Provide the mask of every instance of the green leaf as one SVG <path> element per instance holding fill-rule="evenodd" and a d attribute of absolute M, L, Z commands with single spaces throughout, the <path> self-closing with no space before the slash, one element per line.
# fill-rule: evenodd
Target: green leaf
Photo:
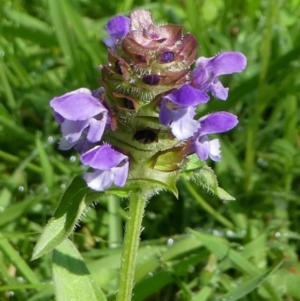
<path fill-rule="evenodd" d="M 197 155 L 193 154 L 187 158 L 187 162 L 183 170 L 180 175 L 183 179 L 194 182 L 198 185 L 202 187 L 212 194 L 217 196 L 221 199 L 227 201 L 235 200 L 235 198 L 228 193 L 223 189 L 218 186 L 217 178 L 213 170 L 204 163 L 205 162 L 200 161 Z"/>
<path fill-rule="evenodd" d="M 76 301 L 81 301 L 85 300 L 92 301 L 106 301 L 105 296 L 92 277 L 84 262 L 84 261 L 80 254 L 71 241 L 66 240 L 55 249 L 53 255 L 53 276 L 56 293 L 56 301 L 63 301 L 69 300 Z"/>
<path fill-rule="evenodd" d="M 218 184 L 216 176 L 211 168 L 207 166 L 202 166 L 204 167 L 200 168 L 193 173 L 191 177 L 191 180 L 195 182 L 197 184 L 201 186 L 209 192 L 214 193 L 212 194 L 217 194 L 217 190 Z"/>
<path fill-rule="evenodd" d="M 57 246 L 71 234 L 79 218 L 92 202 L 96 201 L 100 194 L 92 192 L 87 188 L 85 183 L 81 176 L 76 176 L 66 190 L 53 217 L 49 221 L 39 239 L 33 251 L 32 259 L 36 259 L 50 251 Z"/>
<path fill-rule="evenodd" d="M 192 181 L 198 185 L 205 189 L 209 192 L 217 196 L 217 192 L 218 184 L 217 178 L 213 170 L 194 156 L 195 155 L 193 155 L 188 158 L 188 162 L 185 168 L 181 174 L 182 177 L 187 180 Z"/>
<path fill-rule="evenodd" d="M 281 263 L 280 263 L 275 266 L 267 271 L 256 277 L 255 277 L 248 281 L 238 286 L 238 288 L 228 293 L 219 299 L 219 301 L 232 301 L 239 300 L 246 295 L 252 291 L 257 287 L 272 273 L 276 270 L 277 270 Z M 197 300 L 192 300 L 195 301 Z"/>
<path fill-rule="evenodd" d="M 199 157 L 195 154 L 191 154 L 193 155 L 188 156 L 186 160 L 187 160 L 186 164 L 185 164 L 183 172 L 184 173 L 189 174 L 187 173 L 192 172 L 199 169 L 200 168 L 206 165 L 204 161 L 199 160 Z"/>
<path fill-rule="evenodd" d="M 218 197 L 222 200 L 227 201 L 233 201 L 236 199 L 232 196 L 222 188 L 221 187 L 217 187 L 217 193 L 216 193 Z"/>

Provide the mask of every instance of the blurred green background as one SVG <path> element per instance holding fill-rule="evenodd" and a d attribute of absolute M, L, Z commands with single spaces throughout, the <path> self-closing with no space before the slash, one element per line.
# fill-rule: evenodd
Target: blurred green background
<path fill-rule="evenodd" d="M 220 185 L 237 198 L 234 202 L 223 202 L 190 183 L 178 182 L 180 196 L 178 200 L 168 193 L 163 193 L 153 198 L 147 205 L 133 301 L 189 301 L 218 300 L 227 293 L 235 290 L 250 279 L 265 272 L 275 264 L 282 261 L 281 267 L 260 286 L 239 300 L 251 301 L 266 300 L 300 300 L 300 197 L 299 107 L 300 91 L 300 1 L 258 0 L 138 0 L 111 1 L 97 0 L 1 0 L 0 12 L 0 300 L 40 301 L 54 300 L 54 290 L 51 284 L 50 254 L 35 261 L 30 261 L 32 251 L 39 234 L 53 213 L 65 188 L 74 176 L 83 172 L 75 153 L 58 151 L 57 144 L 60 133 L 49 106 L 50 98 L 80 87 L 97 88 L 99 83 L 99 65 L 106 63 L 106 50 L 101 41 L 105 35 L 104 26 L 109 18 L 118 13 L 127 14 L 135 8 L 151 9 L 157 24 L 172 23 L 185 24 L 185 31 L 195 34 L 200 44 L 198 56 L 212 56 L 221 51 L 235 50 L 244 53 L 248 59 L 248 67 L 244 73 L 224 78 L 223 83 L 231 88 L 227 102 L 212 100 L 198 115 L 219 110 L 227 110 L 239 115 L 240 125 L 231 132 L 222 135 L 222 162 L 212 165 L 218 177 Z M 85 259 L 90 270 L 110 300 L 114 300 L 117 282 L 121 240 L 127 200 L 110 199 L 100 202 L 83 217 L 72 238 Z M 186 234 L 187 227 L 208 235 L 202 242 Z"/>

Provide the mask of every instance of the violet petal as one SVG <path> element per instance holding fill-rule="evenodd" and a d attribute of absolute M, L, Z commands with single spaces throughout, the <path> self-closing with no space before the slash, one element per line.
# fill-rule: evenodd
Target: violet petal
<path fill-rule="evenodd" d="M 103 191 L 110 187 L 112 184 L 114 179 L 114 175 L 113 171 L 109 170 L 95 170 L 97 171 L 84 173 L 83 177 L 89 187 L 94 190 L 99 191 Z"/>
<path fill-rule="evenodd" d="M 165 99 L 163 99 L 160 105 L 160 110 L 159 119 L 162 124 L 168 126 L 172 123 L 173 118 L 172 115 L 172 111 L 174 110 L 170 110 L 167 106 L 168 101 Z"/>
<path fill-rule="evenodd" d="M 115 167 L 124 160 L 128 159 L 128 157 L 119 152 L 112 149 L 109 145 L 105 144 L 101 146 L 97 146 L 81 155 L 80 159 L 83 164 L 91 167 L 95 169 L 106 170 Z"/>
<path fill-rule="evenodd" d="M 108 112 L 104 107 L 97 99 L 93 97 L 90 90 L 83 88 L 77 90 L 67 93 L 59 97 L 55 97 L 55 98 L 51 100 L 50 105 L 54 111 L 64 118 L 70 120 L 76 121 L 77 120 L 85 120 L 103 112 Z"/>
<path fill-rule="evenodd" d="M 208 102 L 209 98 L 207 94 L 195 88 L 194 88 L 188 84 L 184 84 L 184 85 L 180 87 L 180 88 L 165 96 L 165 98 L 169 99 L 172 102 L 176 104 L 181 107 L 194 106 L 199 105 L 199 104 Z"/>
<path fill-rule="evenodd" d="M 64 150 L 68 150 L 75 146 L 78 143 L 76 142 L 71 143 L 68 141 L 63 137 L 61 139 L 60 137 L 59 145 L 59 149 Z"/>
<path fill-rule="evenodd" d="M 199 129 L 199 123 L 195 120 L 191 118 L 190 117 L 188 113 L 189 112 L 185 112 L 178 120 L 174 120 L 170 126 L 173 134 L 177 139 L 181 140 L 185 140 L 193 136 L 195 132 Z M 183 108 L 182 111 L 188 111 L 186 110 L 189 108 Z"/>
<path fill-rule="evenodd" d="M 126 17 L 122 15 L 117 15 L 109 20 L 105 28 L 109 34 L 112 38 L 114 42 L 118 39 L 121 39 L 127 35 L 130 30 L 130 18 Z"/>
<path fill-rule="evenodd" d="M 220 161 L 221 159 L 220 142 L 218 139 L 214 139 L 210 141 L 209 142 L 209 154 L 210 158 L 214 161 Z"/>
<path fill-rule="evenodd" d="M 55 119 L 58 123 L 58 124 L 62 124 L 62 123 L 65 119 L 65 118 L 61 116 L 61 115 L 54 111 L 53 114 L 53 115 Z"/>
<path fill-rule="evenodd" d="M 247 60 L 245 56 L 242 53 L 238 52 L 224 52 L 220 54 L 211 59 L 210 63 L 213 70 L 215 76 L 220 76 L 220 75 L 236 73 L 242 72 L 245 68 L 247 64 Z"/>
<path fill-rule="evenodd" d="M 199 57 L 196 62 L 196 66 L 192 73 L 192 77 L 194 86 L 204 92 L 209 92 L 209 88 L 214 79 L 215 76 L 214 71 L 211 64 L 210 63 L 212 59 L 213 58 L 211 58 Z"/>
<path fill-rule="evenodd" d="M 102 42 L 107 46 L 105 47 L 112 49 L 113 51 L 115 47 L 114 40 L 109 36 L 105 37 L 102 39 Z"/>
<path fill-rule="evenodd" d="M 208 134 L 218 133 L 225 132 L 233 128 L 238 124 L 238 119 L 236 118 L 238 117 L 233 114 L 226 112 L 216 112 L 218 113 L 213 113 L 205 116 L 199 119 L 200 124 L 200 128 L 199 132 L 200 136 L 202 136 Z"/>
<path fill-rule="evenodd" d="M 205 135 L 198 140 L 197 139 L 194 143 L 195 150 L 197 154 L 201 161 L 205 161 L 208 159 L 209 155 L 209 150 L 210 146 L 209 145 L 209 141 L 207 137 Z"/>
<path fill-rule="evenodd" d="M 214 139 L 210 141 L 209 140 L 207 136 L 203 136 L 194 142 L 194 147 L 197 154 L 201 161 L 206 161 L 209 157 L 214 161 L 220 161 L 221 157 L 220 147 L 220 143 L 218 139 Z"/>
<path fill-rule="evenodd" d="M 210 92 L 217 98 L 224 100 L 226 100 L 228 96 L 228 89 L 223 87 L 218 80 L 218 76 L 226 74 L 230 74 L 240 72 L 244 70 L 246 66 L 247 62 L 246 57 L 242 53 L 236 52 L 224 52 L 211 58 L 207 58 L 203 57 L 198 58 L 196 62 L 196 66 L 192 74 L 192 79 L 193 85 L 205 93 Z"/>
<path fill-rule="evenodd" d="M 75 121 L 65 120 L 61 125 L 61 129 L 64 137 L 69 143 L 73 143 L 77 141 L 81 136 L 83 131 L 88 125 L 89 124 L 88 121 Z"/>
<path fill-rule="evenodd" d="M 86 139 L 80 139 L 76 144 L 74 147 L 75 150 L 80 154 L 82 154 L 93 148 L 96 145 L 90 142 Z"/>
<path fill-rule="evenodd" d="M 161 106 L 160 115 L 160 122 L 165 125 L 170 126 L 173 134 L 177 139 L 181 140 L 185 140 L 193 136 L 193 135 L 199 128 L 200 124 L 195 120 L 194 121 L 195 108 L 193 107 L 177 108 L 173 110 L 168 108 L 166 103 L 164 101 Z"/>
<path fill-rule="evenodd" d="M 102 118 L 99 120 L 95 118 L 91 118 L 89 121 L 89 127 L 87 137 L 88 141 L 95 143 L 100 141 L 104 132 L 107 120 L 107 115 L 105 114 L 103 114 Z"/>
<path fill-rule="evenodd" d="M 226 100 L 228 97 L 228 92 L 229 88 L 225 88 L 219 80 L 215 80 L 211 85 L 210 88 L 212 95 L 216 98 L 222 100 Z"/>
<path fill-rule="evenodd" d="M 174 59 L 174 53 L 170 51 L 167 51 L 163 53 L 161 57 L 161 62 L 164 63 L 168 63 L 173 61 Z"/>
<path fill-rule="evenodd" d="M 127 161 L 123 166 L 112 168 L 112 170 L 114 174 L 114 184 L 119 187 L 121 187 L 125 185 L 128 175 L 129 166 L 129 162 Z"/>

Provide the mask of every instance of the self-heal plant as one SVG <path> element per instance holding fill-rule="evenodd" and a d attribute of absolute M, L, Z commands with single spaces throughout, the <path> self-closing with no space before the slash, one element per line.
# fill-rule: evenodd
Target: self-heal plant
<path fill-rule="evenodd" d="M 229 195 L 219 187 L 212 171 L 206 164 L 206 160 L 221 161 L 220 141 L 216 138 L 211 140 L 209 135 L 228 131 L 238 124 L 238 117 L 228 112 L 215 112 L 195 119 L 197 107 L 203 106 L 209 101 L 211 96 L 221 100 L 226 100 L 228 96 L 228 88 L 224 88 L 218 76 L 240 72 L 246 67 L 246 57 L 238 52 L 223 52 L 211 58 L 200 57 L 196 61 L 197 41 L 191 33 L 183 34 L 183 26 L 170 24 L 158 26 L 154 24 L 150 12 L 145 10 L 137 10 L 128 17 L 119 15 L 108 21 L 106 28 L 108 36 L 103 40 L 108 49 L 108 64 L 101 66 L 101 78 L 100 87 L 92 91 L 82 88 L 54 98 L 50 103 L 56 119 L 61 127 L 62 135 L 59 146 L 62 150 L 73 148 L 80 154 L 80 161 L 88 168 L 83 176 L 84 182 L 76 177 L 76 185 L 81 192 L 82 201 L 60 206 L 58 211 L 64 206 L 66 211 L 75 209 L 76 213 L 71 221 L 66 218 L 62 222 L 55 216 L 47 226 L 34 252 L 35 258 L 47 252 L 68 236 L 84 209 L 94 200 L 113 193 L 130 199 L 129 214 L 126 230 L 118 296 L 119 301 L 130 301 L 133 285 L 134 269 L 142 218 L 146 201 L 155 193 L 163 189 L 167 189 L 177 195 L 176 182 L 180 177 L 193 181 L 205 187 L 222 199 L 231 199 Z M 60 232 L 48 242 L 44 239 L 54 227 L 58 228 L 59 221 L 69 231 Z"/>

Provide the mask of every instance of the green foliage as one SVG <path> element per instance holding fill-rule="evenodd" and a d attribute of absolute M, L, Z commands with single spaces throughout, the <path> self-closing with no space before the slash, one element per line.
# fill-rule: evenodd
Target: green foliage
<path fill-rule="evenodd" d="M 80 176 L 76 176 L 72 182 L 66 190 L 53 216 L 46 226 L 33 252 L 32 259 L 34 260 L 52 250 L 64 241 L 73 231 L 81 216 L 91 203 L 97 200 L 97 194 L 89 191 L 85 184 L 84 180 Z"/>
<path fill-rule="evenodd" d="M 243 52 L 249 60 L 245 73 L 222 79 L 230 88 L 229 99 L 225 102 L 214 100 L 199 108 L 198 116 L 219 110 L 228 110 L 238 115 L 240 122 L 238 128 L 222 136 L 222 162 L 214 164 L 208 162 L 217 175 L 218 182 L 207 166 L 191 164 L 178 185 L 178 200 L 170 193 L 155 194 L 148 204 L 143 223 L 142 241 L 138 257 L 133 301 L 163 301 L 176 300 L 211 301 L 236 298 L 243 301 L 272 300 L 300 300 L 299 289 L 300 266 L 299 259 L 300 242 L 299 193 L 300 160 L 299 151 L 299 32 L 300 0 L 286 1 L 231 0 L 137 1 L 33 0 L 2 0 L 0 10 L 0 276 L 0 300 L 31 301 L 54 300 L 49 254 L 30 262 L 33 247 L 39 239 L 34 255 L 38 257 L 55 247 L 53 259 L 66 265 L 54 265 L 55 273 L 60 280 L 56 284 L 66 280 L 73 283 L 76 279 L 67 264 L 76 262 L 81 268 L 80 282 L 71 286 L 87 285 L 94 288 L 100 286 L 108 300 L 114 300 L 119 272 L 123 223 L 127 201 L 112 197 L 117 191 L 101 197 L 86 190 L 80 177 L 72 178 L 84 172 L 73 152 L 61 152 L 56 148 L 60 134 L 49 107 L 49 101 L 52 97 L 80 87 L 96 88 L 99 84 L 99 65 L 106 61 L 106 52 L 100 41 L 105 36 L 104 25 L 109 18 L 117 13 L 127 13 L 138 6 L 151 9 L 156 20 L 160 23 L 172 22 L 185 25 L 185 30 L 195 34 L 200 44 L 199 55 L 210 56 L 222 50 L 235 50 Z M 203 172 L 211 178 L 201 189 L 195 183 L 203 178 Z M 71 237 L 81 255 L 77 254 L 73 246 L 64 240 L 74 231 Z M 73 198 L 68 197 L 69 189 L 79 191 Z M 119 198 L 125 198 L 129 191 L 119 191 Z M 186 233 L 186 228 L 196 229 L 192 235 Z M 129 189 L 139 189 L 137 180 Z M 97 200 L 95 208 L 85 209 Z M 61 225 L 67 225 L 61 232 Z M 231 194 L 225 193 L 219 186 Z"/>
<path fill-rule="evenodd" d="M 77 300 L 103 301 L 107 300 L 101 290 L 92 278 L 80 254 L 75 247 L 69 240 L 66 240 L 56 248 L 53 253 L 53 278 L 57 297 L 56 301 L 62 301 L 70 299 Z"/>
<path fill-rule="evenodd" d="M 199 160 L 195 153 L 187 158 L 187 164 L 181 174 L 182 178 L 187 181 L 191 181 L 195 183 L 203 188 L 208 192 L 218 197 L 222 200 L 227 201 L 231 201 L 236 199 L 219 186 L 216 175 L 213 170 L 204 163 Z"/>

